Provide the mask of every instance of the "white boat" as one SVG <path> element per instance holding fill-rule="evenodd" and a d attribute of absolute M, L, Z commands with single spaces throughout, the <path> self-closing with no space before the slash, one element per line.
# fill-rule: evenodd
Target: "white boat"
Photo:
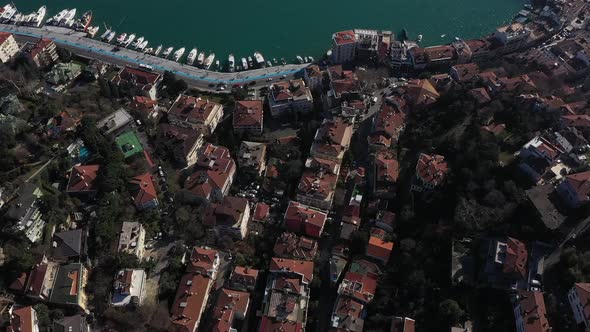
<path fill-rule="evenodd" d="M 148 54 L 153 54 L 154 50 L 153 48 L 149 47 L 150 48 L 145 48 L 143 51 L 143 53 Z"/>
<path fill-rule="evenodd" d="M 136 35 L 132 33 L 127 39 L 124 43 L 125 48 L 126 47 L 130 47 L 128 46 L 132 44 L 131 43 L 135 40 L 136 36 Z"/>
<path fill-rule="evenodd" d="M 74 20 L 76 13 L 77 9 L 76 8 L 72 8 L 74 9 L 69 10 L 60 21 L 59 24 L 61 26 L 71 27 L 74 23 L 75 20 Z"/>
<path fill-rule="evenodd" d="M 88 37 L 93 38 L 98 32 L 100 28 L 99 26 L 90 26 L 89 28 L 88 26 L 86 33 L 87 31 L 87 36 L 90 36 Z"/>
<path fill-rule="evenodd" d="M 306 55 L 304 58 L 305 63 L 308 63 L 309 61 L 308 57 Z"/>
<path fill-rule="evenodd" d="M 283 58 L 281 58 L 281 63 L 282 65 L 286 65 L 286 60 Z"/>
<path fill-rule="evenodd" d="M 275 58 L 273 58 L 273 63 L 276 64 L 277 64 L 277 59 Z"/>
<path fill-rule="evenodd" d="M 140 49 L 140 51 L 145 49 L 148 44 L 148 40 L 144 40 L 137 48 L 139 51 Z"/>
<path fill-rule="evenodd" d="M 163 46 L 164 45 L 159 45 L 154 52 L 153 55 L 157 56 L 161 53 Z"/>
<path fill-rule="evenodd" d="M 58 25 L 59 23 L 68 12 L 70 10 L 64 9 L 57 14 L 48 19 L 46 23 L 50 25 Z"/>
<path fill-rule="evenodd" d="M 234 72 L 235 70 L 235 58 L 233 54 L 230 54 L 228 58 L 228 66 L 229 72 Z"/>
<path fill-rule="evenodd" d="M 0 21 L 5 22 L 9 22 L 17 13 L 17 9 L 12 4 L 8 4 L 3 7 L 4 11 L 3 11 L 1 16 L 0 17 Z"/>
<path fill-rule="evenodd" d="M 423 35 L 419 34 L 417 40 L 419 42 L 421 42 L 423 38 Z"/>
<path fill-rule="evenodd" d="M 183 47 L 174 52 L 173 60 L 178 62 L 182 56 L 185 52 L 185 48 Z"/>
<path fill-rule="evenodd" d="M 252 68 L 254 67 L 254 63 L 252 57 L 250 56 L 249 55 L 247 59 L 248 61 L 248 65 L 251 69 Z"/>
<path fill-rule="evenodd" d="M 313 57 L 311 56 L 308 57 L 310 62 L 314 62 L 315 61 Z"/>
<path fill-rule="evenodd" d="M 127 33 L 122 33 L 117 39 L 117 43 L 122 45 L 123 44 L 125 43 L 127 37 Z"/>
<path fill-rule="evenodd" d="M 43 5 L 43 6 L 39 8 L 36 14 L 29 24 L 38 27 L 40 27 L 46 15 L 46 11 L 47 9 L 45 5 Z"/>
<path fill-rule="evenodd" d="M 209 69 L 213 63 L 215 58 L 215 53 L 212 53 L 205 59 L 204 64 L 205 69 Z"/>
<path fill-rule="evenodd" d="M 215 61 L 215 66 L 218 71 L 220 68 L 220 61 L 218 60 Z"/>
<path fill-rule="evenodd" d="M 296 58 L 300 64 L 303 64 L 304 62 L 304 60 L 301 56 L 297 55 Z"/>
<path fill-rule="evenodd" d="M 271 61 L 269 59 L 266 63 L 268 67 L 272 67 L 273 65 Z"/>
<path fill-rule="evenodd" d="M 106 38 L 106 41 L 109 43 L 114 39 L 116 35 L 116 31 L 113 31 L 109 33 Z"/>
<path fill-rule="evenodd" d="M 138 49 L 137 48 L 141 45 L 142 42 L 143 44 L 144 38 L 143 36 L 142 36 L 137 39 L 136 40 L 132 45 L 132 46 L 130 47 Z"/>
<path fill-rule="evenodd" d="M 198 52 L 197 48 L 193 48 L 189 53 L 187 57 L 186 62 L 187 64 L 192 66 L 194 63 Z"/>
<path fill-rule="evenodd" d="M 200 52 L 197 57 L 197 64 L 198 66 L 202 66 L 204 62 L 205 56 L 204 52 Z"/>
<path fill-rule="evenodd" d="M 243 70 L 248 70 L 248 64 L 246 58 L 241 58 L 242 66 Z"/>
<path fill-rule="evenodd" d="M 172 53 L 173 49 L 173 47 L 168 47 L 162 54 L 163 57 L 166 58 Z"/>
<path fill-rule="evenodd" d="M 439 37 L 444 38 L 446 37 L 446 34 L 443 34 Z"/>
<path fill-rule="evenodd" d="M 111 33 L 111 29 L 110 28 L 106 30 L 100 37 L 101 40 L 106 40 L 107 36 Z"/>
<path fill-rule="evenodd" d="M 265 61 L 261 53 L 257 51 L 254 54 L 254 58 L 256 62 L 257 66 L 264 67 L 265 63 Z"/>

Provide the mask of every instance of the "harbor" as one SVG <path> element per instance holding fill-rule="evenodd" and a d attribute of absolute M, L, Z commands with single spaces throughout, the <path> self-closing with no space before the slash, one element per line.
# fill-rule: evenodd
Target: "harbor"
<path fill-rule="evenodd" d="M 116 48 L 112 45 L 93 39 L 85 37 L 85 33 L 73 31 L 63 27 L 47 26 L 39 28 L 11 25 L 0 23 L 0 31 L 13 33 L 19 42 L 34 42 L 41 38 L 47 38 L 64 48 L 72 51 L 79 55 L 98 59 L 121 66 L 139 66 L 160 72 L 169 71 L 188 81 L 193 86 L 203 90 L 215 90 L 218 85 L 248 84 L 253 86 L 269 84 L 265 80 L 282 78 L 286 79 L 291 78 L 308 65 L 304 64 L 288 64 L 275 67 L 254 69 L 246 72 L 237 72 L 231 73 L 210 71 L 159 57 L 124 48 Z"/>

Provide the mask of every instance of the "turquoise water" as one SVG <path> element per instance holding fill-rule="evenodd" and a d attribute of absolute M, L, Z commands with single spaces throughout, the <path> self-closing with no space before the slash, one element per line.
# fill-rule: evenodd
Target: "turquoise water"
<path fill-rule="evenodd" d="M 141 0 L 104 0 L 96 1 L 64 0 L 15 0 L 15 4 L 21 12 L 32 12 L 45 3 L 49 9 L 46 19 L 64 8 L 77 8 L 77 17 L 87 10 L 94 10 L 93 25 L 102 25 L 98 35 L 105 31 L 103 23 L 113 27 L 118 33 L 125 32 L 145 36 L 152 47 L 161 45 L 187 48 L 186 55 L 193 46 L 208 53 L 214 52 L 223 63 L 229 53 L 234 53 L 237 59 L 251 55 L 255 51 L 261 51 L 266 59 L 283 57 L 290 61 L 297 55 L 311 55 L 318 58 L 331 46 L 331 34 L 336 31 L 353 28 L 382 29 L 398 32 L 403 28 L 408 29 L 411 38 L 422 33 L 424 45 L 435 45 L 451 41 L 455 37 L 474 38 L 489 34 L 499 25 L 509 22 L 522 7 L 526 0 L 366 0 L 362 1 L 342 0 L 240 1 L 236 0 L 214 1 L 169 0 L 165 1 Z"/>

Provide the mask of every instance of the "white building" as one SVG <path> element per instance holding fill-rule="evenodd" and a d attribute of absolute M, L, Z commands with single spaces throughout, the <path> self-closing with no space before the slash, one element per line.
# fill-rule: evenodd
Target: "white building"
<path fill-rule="evenodd" d="M 142 225 L 138 222 L 123 222 L 120 234 L 117 250 L 119 252 L 125 252 L 137 256 L 140 261 L 143 257 L 144 253 L 145 233 L 145 230 Z"/>
<path fill-rule="evenodd" d="M 357 43 L 356 42 L 356 36 L 354 30 L 343 31 L 334 33 L 332 37 L 332 62 L 337 64 L 346 63 L 354 60 Z"/>
<path fill-rule="evenodd" d="M 3 32 L 0 32 L 0 62 L 5 63 L 11 59 L 20 50 L 12 34 Z"/>
<path fill-rule="evenodd" d="M 111 304 L 114 306 L 126 306 L 130 304 L 138 306 L 142 303 L 145 296 L 144 288 L 146 277 L 145 271 L 142 269 L 125 269 L 118 272 L 114 283 Z"/>

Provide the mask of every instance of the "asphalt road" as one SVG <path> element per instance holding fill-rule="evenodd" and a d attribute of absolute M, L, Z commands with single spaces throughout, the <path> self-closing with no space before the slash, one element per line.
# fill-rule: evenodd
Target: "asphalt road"
<path fill-rule="evenodd" d="M 255 82 L 252 87 L 268 85 L 272 82 L 266 80 L 276 81 L 292 79 L 298 73 L 309 64 L 290 64 L 231 73 L 209 71 L 177 62 L 149 55 L 129 49 L 122 48 L 117 51 L 114 50 L 114 45 L 102 42 L 98 40 L 85 37 L 84 33 L 74 31 L 66 28 L 52 27 L 46 27 L 38 28 L 0 24 L 0 31 L 13 33 L 18 42 L 32 42 L 40 38 L 52 39 L 58 45 L 79 55 L 122 66 L 136 66 L 143 64 L 152 66 L 154 71 L 162 72 L 169 71 L 186 80 L 189 85 L 202 90 L 213 90 L 217 87 L 209 86 L 221 83 L 229 85 L 238 84 L 248 84 Z"/>

